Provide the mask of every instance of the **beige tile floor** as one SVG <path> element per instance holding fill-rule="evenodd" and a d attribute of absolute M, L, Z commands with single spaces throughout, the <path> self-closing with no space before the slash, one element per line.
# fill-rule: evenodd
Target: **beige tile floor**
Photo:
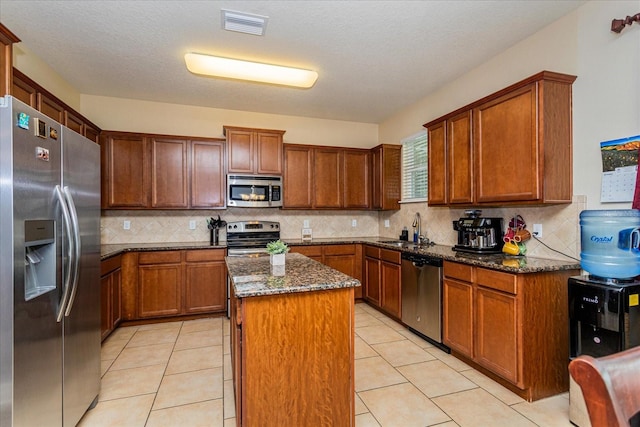
<path fill-rule="evenodd" d="M 356 304 L 355 350 L 356 426 L 408 427 L 413 426 L 519 426 L 568 427 L 568 393 L 529 403 L 462 362 L 434 347 L 399 324 L 365 304 Z M 132 427 L 185 426 L 235 426 L 235 416 L 229 344 L 229 321 L 225 318 L 210 318 L 197 320 L 118 328 L 102 345 L 102 377 L 101 390 L 97 406 L 86 414 L 79 425 L 83 427 L 106 426 Z"/>

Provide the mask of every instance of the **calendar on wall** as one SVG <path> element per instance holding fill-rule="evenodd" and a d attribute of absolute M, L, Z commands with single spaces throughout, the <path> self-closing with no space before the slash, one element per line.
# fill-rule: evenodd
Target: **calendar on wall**
<path fill-rule="evenodd" d="M 608 141 L 604 141 L 600 143 L 603 169 L 601 195 L 601 202 L 631 202 L 633 199 L 638 169 L 638 154 L 640 147 L 640 135 L 631 137 Z"/>

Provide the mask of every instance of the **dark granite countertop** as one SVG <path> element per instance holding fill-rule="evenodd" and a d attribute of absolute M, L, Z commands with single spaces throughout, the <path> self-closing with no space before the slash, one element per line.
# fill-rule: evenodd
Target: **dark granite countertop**
<path fill-rule="evenodd" d="M 287 253 L 285 266 L 271 266 L 269 256 L 253 257 L 225 257 L 226 263 L 236 297 L 240 298 L 325 290 L 354 287 L 360 286 L 360 281 L 300 254 L 294 253 Z"/>
<path fill-rule="evenodd" d="M 368 244 L 387 249 L 432 256 L 446 260 L 514 273 L 531 273 L 580 269 L 580 262 L 573 260 L 546 259 L 523 256 L 514 257 L 504 254 L 484 255 L 460 253 L 453 251 L 451 246 L 441 245 L 425 246 L 427 245 L 417 246 L 410 242 L 398 243 L 393 238 L 375 237 L 349 237 L 345 238 L 315 238 L 311 241 L 303 241 L 299 239 L 283 239 L 287 244 L 294 246 L 344 244 Z M 169 242 L 165 243 L 140 243 L 109 245 L 101 245 L 101 259 L 105 259 L 123 252 L 134 251 L 151 251 L 197 249 L 226 249 L 226 242 L 222 242 L 216 246 L 211 246 L 206 242 Z"/>

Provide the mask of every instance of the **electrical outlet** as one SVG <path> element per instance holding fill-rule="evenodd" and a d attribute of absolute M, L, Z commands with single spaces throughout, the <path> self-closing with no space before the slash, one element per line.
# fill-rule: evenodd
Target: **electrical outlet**
<path fill-rule="evenodd" d="M 123 229 L 126 230 L 130 230 L 131 226 L 130 221 L 128 220 L 124 220 L 123 225 Z"/>
<path fill-rule="evenodd" d="M 309 220 L 303 220 L 303 228 L 308 229 L 310 226 Z"/>
<path fill-rule="evenodd" d="M 189 229 L 191 230 L 195 230 L 196 228 L 196 221 L 194 220 L 190 220 L 189 223 Z"/>
<path fill-rule="evenodd" d="M 387 218 L 387 220 L 384 220 L 384 226 L 385 228 L 389 228 L 390 226 L 390 222 Z"/>
<path fill-rule="evenodd" d="M 533 235 L 538 238 L 542 238 L 542 224 L 533 224 Z"/>
<path fill-rule="evenodd" d="M 352 227 L 357 227 L 357 221 L 356 219 L 352 219 L 351 224 Z"/>

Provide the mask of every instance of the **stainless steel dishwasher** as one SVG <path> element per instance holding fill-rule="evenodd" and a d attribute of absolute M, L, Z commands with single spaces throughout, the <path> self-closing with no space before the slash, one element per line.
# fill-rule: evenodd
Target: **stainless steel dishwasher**
<path fill-rule="evenodd" d="M 402 310 L 401 319 L 409 328 L 440 348 L 448 352 L 449 350 L 442 342 L 442 259 L 415 253 L 402 253 L 402 287 L 401 291 L 402 299 Z"/>

